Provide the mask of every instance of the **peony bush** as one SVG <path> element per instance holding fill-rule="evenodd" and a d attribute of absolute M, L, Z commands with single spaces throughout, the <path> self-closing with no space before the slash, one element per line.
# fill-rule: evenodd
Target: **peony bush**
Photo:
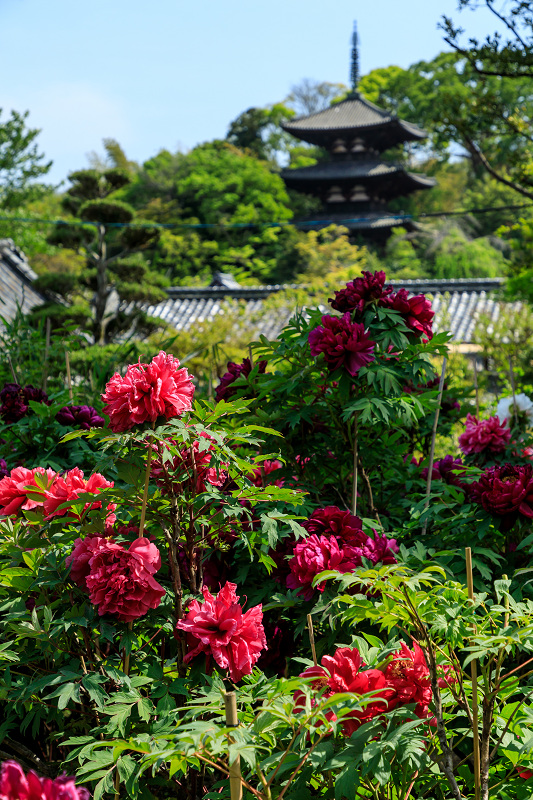
<path fill-rule="evenodd" d="M 533 746 L 530 740 L 533 609 L 528 575 L 533 511 L 530 415 L 524 398 L 474 413 L 467 394 L 445 381 L 441 398 L 438 375 L 448 335 L 433 332 L 431 302 L 388 287 L 384 273 L 364 273 L 334 294 L 330 314 L 319 308 L 294 317 L 276 342 L 256 342 L 242 364 L 231 363 L 211 401 L 203 397 L 178 357 L 164 351 L 114 372 L 99 397 L 66 396 L 64 387 L 37 397 L 33 385 L 5 387 L 4 429 L 9 451 L 0 466 L 0 800 L 78 800 L 125 797 L 146 800 L 232 798 L 229 776 L 238 774 L 244 797 L 263 800 L 308 798 L 395 800 L 480 796 L 525 800 L 532 794 Z M 454 442 L 454 451 L 429 457 L 436 412 L 441 441 Z M 41 423 L 45 445 L 30 459 L 25 436 Z M 226 702 L 235 691 L 240 725 L 226 724 Z M 473 555 L 474 584 L 468 591 L 465 546 Z M 474 759 L 475 729 L 480 743 L 479 770 Z"/>

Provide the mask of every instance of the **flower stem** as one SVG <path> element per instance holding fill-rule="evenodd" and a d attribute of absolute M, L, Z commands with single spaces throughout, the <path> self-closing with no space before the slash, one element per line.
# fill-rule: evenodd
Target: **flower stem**
<path fill-rule="evenodd" d="M 153 448 L 153 437 L 150 437 L 149 444 L 149 449 L 146 468 L 144 487 L 140 522 L 139 527 L 139 537 L 140 539 L 143 535 L 144 526 L 145 522 L 148 493 L 150 475 L 150 471 Z"/>
<path fill-rule="evenodd" d="M 129 676 L 130 666 L 130 653 L 125 652 L 124 655 L 124 663 L 123 670 L 126 675 Z M 128 623 L 128 632 L 132 631 L 133 626 L 133 622 L 131 619 Z"/>

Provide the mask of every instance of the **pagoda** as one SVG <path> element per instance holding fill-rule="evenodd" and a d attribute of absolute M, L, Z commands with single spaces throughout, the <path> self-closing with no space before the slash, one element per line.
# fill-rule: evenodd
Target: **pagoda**
<path fill-rule="evenodd" d="M 382 160 L 381 154 L 397 145 L 426 138 L 426 132 L 417 126 L 393 116 L 362 97 L 358 90 L 358 50 L 357 33 L 354 27 L 352 44 L 351 91 L 346 99 L 323 110 L 282 124 L 283 129 L 299 139 L 325 149 L 329 155 L 328 160 L 308 167 L 282 170 L 281 175 L 288 188 L 318 197 L 322 202 L 322 210 L 310 219 L 299 220 L 303 227 L 320 228 L 334 223 L 349 228 L 351 236 L 384 242 L 394 228 L 400 226 L 412 231 L 416 227 L 412 220 L 389 210 L 388 203 L 395 198 L 408 195 L 415 191 L 433 187 L 437 182 L 432 178 L 408 171 L 400 164 Z"/>

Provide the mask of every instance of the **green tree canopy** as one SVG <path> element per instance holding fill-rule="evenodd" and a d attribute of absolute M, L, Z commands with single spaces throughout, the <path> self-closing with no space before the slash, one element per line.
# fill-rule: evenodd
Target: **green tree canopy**
<path fill-rule="evenodd" d="M 18 208 L 24 204 L 41 196 L 46 189 L 38 180 L 48 173 L 52 165 L 52 161 L 46 162 L 44 154 L 39 153 L 36 140 L 41 130 L 27 127 L 26 122 L 29 112 L 22 113 L 12 110 L 9 119 L 1 120 L 2 111 L 0 108 L 0 206 L 4 209 L 11 209 Z"/>

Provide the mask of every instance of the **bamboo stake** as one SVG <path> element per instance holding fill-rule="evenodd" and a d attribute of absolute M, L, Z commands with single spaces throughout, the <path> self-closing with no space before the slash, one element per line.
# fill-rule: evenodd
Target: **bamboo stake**
<path fill-rule="evenodd" d="M 472 697 L 472 720 L 473 728 L 474 762 L 475 796 L 476 800 L 480 800 L 481 796 L 481 774 L 479 733 L 478 722 L 478 696 L 477 673 L 477 663 L 474 658 L 471 663 Z M 474 602 L 472 559 L 471 547 L 465 548 L 466 566 L 466 574 L 469 599 Z M 477 629 L 474 628 L 474 634 Z"/>
<path fill-rule="evenodd" d="M 43 371 L 42 384 L 42 389 L 46 392 L 47 385 L 48 371 L 48 366 L 50 345 L 51 333 L 51 324 L 50 319 L 48 316 L 46 319 L 45 348 L 44 355 Z"/>
<path fill-rule="evenodd" d="M 145 522 L 148 492 L 150 475 L 150 468 L 153 449 L 153 437 L 150 437 L 149 444 L 149 449 L 146 468 L 145 479 L 143 494 L 141 514 L 139 529 L 139 538 L 143 537 L 143 533 Z"/>
<path fill-rule="evenodd" d="M 231 800 L 242 800 L 243 793 L 241 777 L 240 756 L 236 756 L 234 762 L 229 765 L 229 770 L 230 792 Z M 236 693 L 232 691 L 224 694 L 226 721 L 226 727 L 238 727 L 238 718 L 236 698 Z M 232 740 L 228 737 L 229 744 Z"/>
<path fill-rule="evenodd" d="M 15 383 L 17 384 L 19 383 L 17 375 L 10 356 L 7 356 L 7 358 L 12 376 Z"/>
<path fill-rule="evenodd" d="M 124 653 L 124 661 L 123 670 L 126 675 L 129 676 L 130 668 L 130 653 Z M 131 619 L 128 623 L 128 632 L 131 632 L 133 628 L 133 622 Z"/>
<path fill-rule="evenodd" d="M 437 429 L 442 399 L 447 358 L 444 356 L 439 384 L 439 391 L 437 399 L 437 404 L 433 426 L 429 460 L 427 481 L 426 488 L 426 497 L 424 507 L 424 512 L 426 512 L 429 506 L 432 478 L 432 473 L 434 461 L 435 446 Z M 427 526 L 427 517 L 423 524 L 422 535 L 426 534 Z"/>
<path fill-rule="evenodd" d="M 66 373 L 68 390 L 69 392 L 69 396 L 71 403 L 73 400 L 73 396 L 72 385 L 71 372 L 70 367 L 69 354 L 67 350 L 65 350 Z"/>
<path fill-rule="evenodd" d="M 307 614 L 307 619 L 309 635 L 310 644 L 314 665 L 317 666 L 318 664 L 315 645 L 314 632 L 312 618 L 311 614 Z"/>
<path fill-rule="evenodd" d="M 514 373 L 512 363 L 512 357 L 510 354 L 508 358 L 509 364 L 509 369 L 511 386 L 512 390 L 513 400 L 513 413 L 512 417 L 509 421 L 509 426 L 512 428 L 516 423 L 517 418 L 518 414 L 518 410 L 516 404 L 515 382 L 514 377 Z"/>
<path fill-rule="evenodd" d="M 358 474 L 358 424 L 357 413 L 354 413 L 354 445 L 353 449 L 354 453 L 353 464 L 353 475 L 352 498 L 352 513 L 355 517 L 357 514 L 357 496 Z"/>
<path fill-rule="evenodd" d="M 476 408 L 476 416 L 479 422 L 480 415 L 479 394 L 478 386 L 477 365 L 477 360 L 475 356 L 473 363 L 474 381 L 475 390 Z"/>

